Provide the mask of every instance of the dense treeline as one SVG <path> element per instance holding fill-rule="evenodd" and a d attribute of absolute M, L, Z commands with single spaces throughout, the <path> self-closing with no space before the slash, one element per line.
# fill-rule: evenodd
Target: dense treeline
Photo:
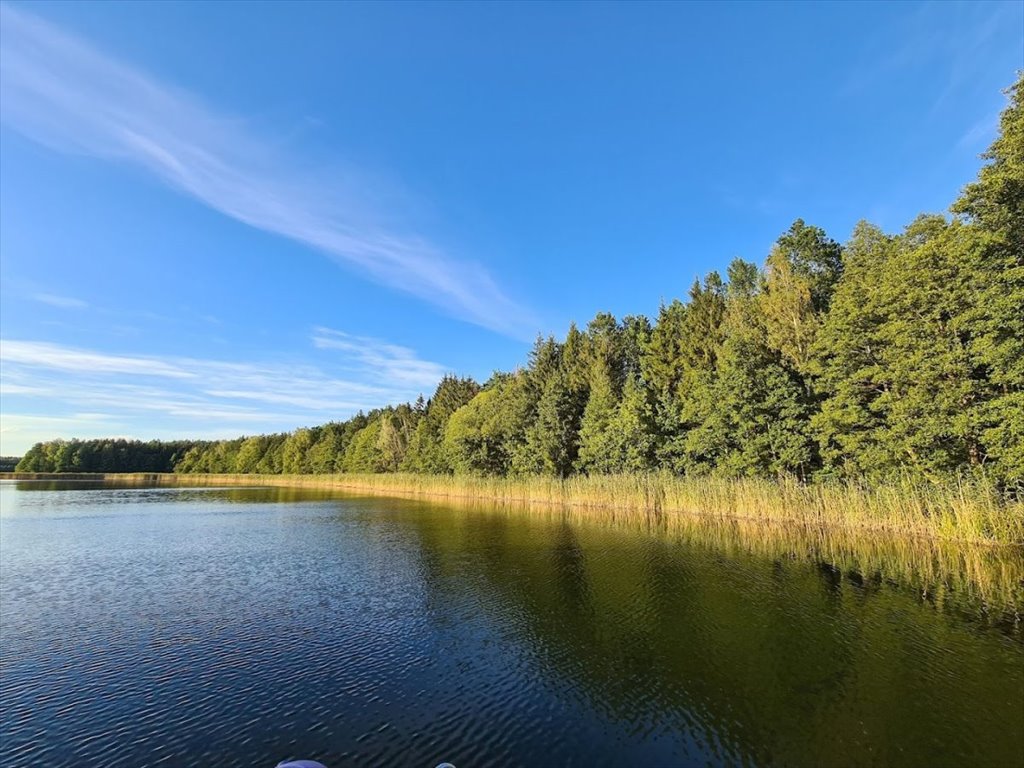
<path fill-rule="evenodd" d="M 56 440 L 34 445 L 18 463 L 16 469 L 21 472 L 95 473 L 138 472 L 173 472 L 187 452 L 196 447 L 208 445 L 197 441 L 155 441 L 143 442 L 135 440 L 116 439 L 74 440 Z"/>
<path fill-rule="evenodd" d="M 1010 91 L 1011 101 L 984 167 L 951 208 L 953 216 L 921 215 L 896 235 L 862 221 L 844 246 L 799 219 L 780 237 L 762 266 L 736 258 L 723 276 L 714 271 L 691 286 L 687 300 L 663 304 L 656 319 L 599 314 L 582 330 L 572 325 L 563 341 L 537 339 L 525 368 L 495 375 L 481 386 L 469 379 L 447 376 L 431 398 L 292 433 L 192 444 L 174 463 L 175 471 L 265 473 L 406 472 L 508 475 L 642 472 L 661 468 L 676 473 L 734 476 L 861 477 L 879 480 L 904 472 L 935 479 L 975 471 L 1011 487 L 1024 481 L 1024 77 Z M 18 468 L 44 470 L 37 462 L 69 444 L 51 443 L 34 447 Z"/>

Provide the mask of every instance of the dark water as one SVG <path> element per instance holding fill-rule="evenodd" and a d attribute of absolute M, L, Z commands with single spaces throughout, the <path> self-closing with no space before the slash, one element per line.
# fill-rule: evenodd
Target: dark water
<path fill-rule="evenodd" d="M 4 484 L 0 489 L 0 763 L 4 766 L 272 766 L 288 756 L 320 759 L 331 767 L 380 765 L 430 768 L 445 759 L 460 767 L 595 765 L 1011 766 L 1024 764 L 1024 648 L 1019 623 L 982 620 L 970 605 L 945 610 L 915 591 L 804 560 L 732 554 L 647 533 L 568 523 L 565 519 L 440 508 L 417 502 L 337 498 L 277 489 L 123 489 Z"/>

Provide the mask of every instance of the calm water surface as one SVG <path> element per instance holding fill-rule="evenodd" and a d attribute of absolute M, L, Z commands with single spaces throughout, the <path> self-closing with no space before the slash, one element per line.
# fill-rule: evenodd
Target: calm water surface
<path fill-rule="evenodd" d="M 564 518 L 454 509 L 408 501 L 350 498 L 278 489 L 122 489 L 98 486 L 2 483 L 0 492 L 0 766 L 272 766 L 286 757 L 313 757 L 333 767 L 380 765 L 430 768 L 445 759 L 460 767 L 594 765 L 1014 766 L 1024 764 L 1024 639 L 1011 616 L 986 621 L 984 606 L 938 604 L 916 589 L 806 559 L 737 554 L 649 533 L 571 523 Z"/>

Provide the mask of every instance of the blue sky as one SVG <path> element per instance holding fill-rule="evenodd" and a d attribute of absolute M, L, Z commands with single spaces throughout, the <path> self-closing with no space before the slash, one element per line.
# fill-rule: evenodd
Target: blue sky
<path fill-rule="evenodd" d="M 943 211 L 979 167 L 978 156 L 993 139 L 1005 89 L 1024 65 L 1023 3 L 627 4 L 242 4 L 2 3 L 0 51 L 0 454 L 20 454 L 36 440 L 70 436 L 217 437 L 294 429 L 429 392 L 446 370 L 484 378 L 521 363 L 537 332 L 563 334 L 571 319 L 583 324 L 598 311 L 655 314 L 660 300 L 684 295 L 695 276 L 724 267 L 736 255 L 761 262 L 773 240 L 799 216 L 843 241 L 861 217 L 896 231 L 921 211 Z"/>

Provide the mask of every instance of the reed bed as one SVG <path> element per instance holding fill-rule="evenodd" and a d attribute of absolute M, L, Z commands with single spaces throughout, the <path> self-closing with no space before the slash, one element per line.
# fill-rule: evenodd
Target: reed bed
<path fill-rule="evenodd" d="M 505 478 L 407 474 L 273 475 L 174 475 L 134 474 L 88 475 L 30 475 L 25 473 L 0 475 L 22 479 L 102 479 L 143 484 L 208 485 L 264 485 L 339 489 L 386 495 L 406 495 L 536 505 L 551 505 L 615 517 L 660 519 L 680 515 L 727 520 L 744 520 L 832 529 L 846 528 L 886 533 L 890 535 L 975 544 L 1024 545 L 1024 502 L 1000 494 L 991 484 L 965 478 L 945 483 L 924 482 L 905 478 L 881 486 L 857 482 L 805 484 L 792 479 L 769 480 L 680 477 L 665 473 L 574 477 L 566 479 L 539 477 Z"/>
<path fill-rule="evenodd" d="M 827 565 L 862 590 L 873 591 L 888 585 L 915 592 L 921 599 L 941 608 L 961 608 L 988 622 L 1009 622 L 1019 634 L 1024 603 L 1024 549 L 1016 546 L 998 546 L 886 535 L 872 530 L 805 526 L 741 518 L 725 519 L 705 516 L 675 515 L 642 517 L 626 515 L 594 515 L 581 506 L 564 508 L 515 502 L 499 503 L 465 499 L 421 497 L 420 503 L 443 505 L 446 511 L 459 510 L 465 514 L 499 516 L 514 520 L 526 515 L 552 526 L 567 521 L 574 525 L 599 526 L 629 534 L 643 532 L 729 557 L 749 555 L 776 561 L 800 561 Z"/>
<path fill-rule="evenodd" d="M 403 474 L 353 475 L 51 474 L 5 473 L 0 478 L 38 481 L 75 480 L 145 486 L 267 486 L 372 496 L 404 496 L 477 514 L 526 515 L 635 530 L 647 530 L 728 553 L 743 552 L 778 559 L 802 559 L 826 563 L 871 582 L 889 581 L 917 589 L 922 598 L 936 603 L 963 598 L 994 615 L 1019 616 L 1024 598 L 1024 505 L 981 483 L 966 481 L 940 485 L 902 481 L 881 487 L 858 484 L 803 485 L 794 481 L 735 480 L 682 478 L 661 474 L 570 478 L 478 478 Z"/>

